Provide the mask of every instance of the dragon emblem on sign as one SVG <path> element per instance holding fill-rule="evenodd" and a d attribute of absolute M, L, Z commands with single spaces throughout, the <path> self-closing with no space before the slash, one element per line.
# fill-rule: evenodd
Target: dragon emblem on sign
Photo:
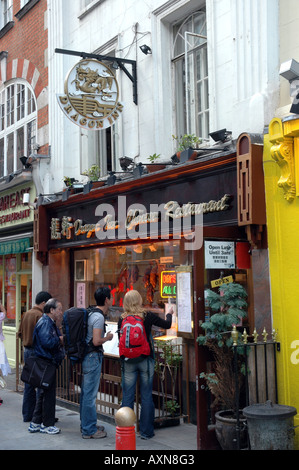
<path fill-rule="evenodd" d="M 65 115 L 76 124 L 84 128 L 94 130 L 104 129 L 111 126 L 119 116 L 124 106 L 118 101 L 119 97 L 119 90 L 117 81 L 111 69 L 103 63 L 96 60 L 87 60 L 83 59 L 71 69 L 65 81 L 64 94 L 57 95 L 58 102 Z"/>

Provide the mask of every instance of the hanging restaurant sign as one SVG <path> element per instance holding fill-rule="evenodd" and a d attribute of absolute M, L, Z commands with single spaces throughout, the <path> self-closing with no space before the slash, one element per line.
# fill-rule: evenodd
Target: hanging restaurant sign
<path fill-rule="evenodd" d="M 66 116 L 75 124 L 88 130 L 98 130 L 107 128 L 113 125 L 118 118 L 123 109 L 123 105 L 118 101 L 119 97 L 119 89 L 117 80 L 111 69 L 101 62 L 93 59 L 84 59 L 75 65 L 70 71 L 65 81 L 64 90 L 65 94 L 57 94 L 58 103 Z"/>

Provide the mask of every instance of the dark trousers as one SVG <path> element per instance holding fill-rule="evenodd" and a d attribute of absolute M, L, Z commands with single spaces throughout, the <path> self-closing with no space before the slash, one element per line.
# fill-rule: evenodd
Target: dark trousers
<path fill-rule="evenodd" d="M 56 379 L 48 390 L 41 389 L 37 400 L 32 419 L 32 422 L 36 424 L 42 424 L 47 427 L 55 425 L 55 416 L 56 394 Z"/>
<path fill-rule="evenodd" d="M 23 399 L 22 410 L 23 418 L 24 422 L 28 422 L 32 421 L 32 418 L 36 403 L 36 401 L 40 392 L 40 389 L 35 389 L 32 385 L 25 383 L 24 388 Z M 25 347 L 24 350 L 24 357 L 25 363 L 27 358 L 33 356 L 34 354 L 34 349 Z"/>

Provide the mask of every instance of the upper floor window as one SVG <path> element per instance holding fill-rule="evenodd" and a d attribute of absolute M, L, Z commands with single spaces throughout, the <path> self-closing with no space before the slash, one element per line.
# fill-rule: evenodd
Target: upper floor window
<path fill-rule="evenodd" d="M 209 100 L 208 77 L 207 41 L 206 22 L 206 15 L 204 11 L 200 11 L 191 15 L 173 27 L 173 35 L 174 39 L 173 48 L 173 58 L 175 78 L 176 123 L 176 132 L 178 136 L 186 134 L 195 134 L 199 137 L 208 138 L 209 130 Z"/>
<path fill-rule="evenodd" d="M 22 165 L 19 157 L 28 156 L 33 152 L 33 146 L 36 142 L 37 124 L 37 120 L 36 101 L 33 93 L 26 82 L 18 80 L 10 83 L 0 92 L 0 178 L 22 169 Z"/>
<path fill-rule="evenodd" d="M 0 29 L 2 29 L 5 25 L 13 20 L 13 0 L 1 0 L 0 7 Z"/>
<path fill-rule="evenodd" d="M 29 3 L 30 0 L 21 0 L 20 7 L 22 8 L 28 3 Z"/>

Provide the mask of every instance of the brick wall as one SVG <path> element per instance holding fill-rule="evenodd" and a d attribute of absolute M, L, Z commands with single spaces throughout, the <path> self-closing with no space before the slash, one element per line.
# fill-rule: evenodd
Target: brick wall
<path fill-rule="evenodd" d="M 47 0 L 40 0 L 36 3 L 32 2 L 35 5 L 19 20 L 15 15 L 20 11 L 20 0 L 14 0 L 13 5 L 13 17 L 14 25 L 0 40 L 0 51 L 7 51 L 8 55 L 6 62 L 6 78 L 0 71 L 0 84 L 13 78 L 22 78 L 27 80 L 33 89 L 37 99 L 40 94 L 48 85 L 48 68 L 45 62 L 45 51 L 48 47 L 48 31 L 45 22 L 47 7 Z M 48 106 L 43 102 L 40 109 L 38 109 L 38 130 L 48 124 Z M 26 6 L 30 6 L 30 1 Z"/>

